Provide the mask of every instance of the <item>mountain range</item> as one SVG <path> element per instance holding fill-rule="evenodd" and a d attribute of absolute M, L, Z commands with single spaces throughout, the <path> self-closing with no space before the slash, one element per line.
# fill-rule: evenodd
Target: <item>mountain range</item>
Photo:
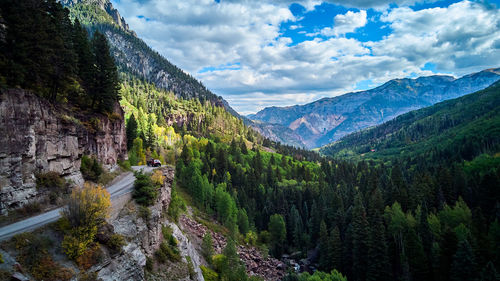
<path fill-rule="evenodd" d="M 371 90 L 349 93 L 331 98 L 324 98 L 308 104 L 285 107 L 269 107 L 247 117 L 255 122 L 251 125 L 263 135 L 277 141 L 289 144 L 303 146 L 307 148 L 315 148 L 328 144 L 354 132 L 389 121 L 399 115 L 449 99 L 453 99 L 485 88 L 500 79 L 500 68 L 495 68 L 467 75 L 457 79 L 451 76 L 443 75 L 437 75 L 412 79 L 395 79 Z"/>
<path fill-rule="evenodd" d="M 500 80 L 487 88 L 471 94 L 439 103 L 432 106 L 409 112 L 385 123 L 372 128 L 348 135 L 338 141 L 319 149 L 322 154 L 339 158 L 359 159 L 363 158 L 389 160 L 403 157 L 423 157 L 432 162 L 438 159 L 459 159 L 472 160 L 474 156 L 484 153 L 491 153 L 497 151 L 500 144 L 500 129 L 497 125 L 500 121 Z"/>
<path fill-rule="evenodd" d="M 215 105 L 224 107 L 228 112 L 244 121 L 262 135 L 275 141 L 299 147 L 314 148 L 328 144 L 350 133 L 382 123 L 409 111 L 431 105 L 444 100 L 458 97 L 485 88 L 500 78 L 499 69 L 490 69 L 456 79 L 451 76 L 438 75 L 413 79 L 394 79 L 372 90 L 350 93 L 332 98 L 325 98 L 308 104 L 288 107 L 270 107 L 247 117 L 240 116 L 223 98 L 211 92 L 199 81 L 170 62 L 151 48 L 131 30 L 125 20 L 113 6 L 109 0 L 60 0 L 61 3 L 71 9 L 71 16 L 79 19 L 90 31 L 99 30 L 106 36 L 110 44 L 112 53 L 120 71 L 134 76 L 154 84 L 158 88 L 173 92 L 178 97 L 189 99 L 196 98 L 203 102 L 208 101 Z"/>

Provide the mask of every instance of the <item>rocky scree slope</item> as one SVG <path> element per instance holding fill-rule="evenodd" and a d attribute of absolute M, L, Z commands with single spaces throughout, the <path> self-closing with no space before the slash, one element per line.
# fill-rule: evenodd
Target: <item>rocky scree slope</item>
<path fill-rule="evenodd" d="M 57 109 L 47 101 L 27 91 L 15 89 L 0 92 L 0 130 L 2 134 L 0 141 L 0 213 L 5 214 L 10 210 L 18 208 L 30 202 L 42 200 L 43 196 L 36 187 L 36 173 L 55 172 L 79 185 L 84 182 L 80 170 L 81 156 L 86 155 L 95 155 L 99 161 L 109 168 L 117 164 L 117 160 L 126 158 L 127 152 L 124 118 L 122 109 L 116 104 L 112 118 L 102 114 L 86 115 L 69 110 Z"/>
<path fill-rule="evenodd" d="M 485 88 L 500 79 L 500 68 L 486 70 L 456 79 L 454 77 L 438 75 L 413 79 L 394 79 L 372 90 L 350 93 L 332 98 L 325 98 L 305 105 L 285 107 L 269 107 L 247 118 L 263 123 L 270 123 L 266 130 L 260 129 L 265 125 L 261 124 L 254 125 L 264 136 L 287 143 L 293 144 L 300 140 L 302 145 L 308 148 L 319 147 L 339 139 L 348 134 L 369 127 L 380 124 L 409 111 L 432 105 L 445 100 L 462 96 Z"/>

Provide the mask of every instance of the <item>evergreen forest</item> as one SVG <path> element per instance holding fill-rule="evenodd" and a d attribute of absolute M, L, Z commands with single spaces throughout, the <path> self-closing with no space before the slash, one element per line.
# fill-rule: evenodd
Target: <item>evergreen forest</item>
<path fill-rule="evenodd" d="M 72 13 L 55 0 L 1 0 L 0 8 L 0 87 L 27 89 L 57 105 L 84 111 L 111 113 L 118 104 L 124 109 L 129 165 L 145 165 L 149 158 L 159 159 L 165 164 L 176 166 L 170 216 L 176 219 L 185 200 L 209 218 L 223 225 L 230 247 L 249 243 L 279 260 L 286 256 L 309 261 L 307 273 L 297 273 L 290 269 L 283 280 L 335 280 L 372 281 L 385 280 L 482 281 L 499 280 L 500 260 L 500 83 L 469 95 L 405 114 L 380 126 L 349 135 L 317 152 L 282 145 L 263 137 L 226 109 L 197 81 L 200 95 L 191 97 L 176 94 L 174 90 L 159 87 L 115 61 L 104 33 L 113 26 L 108 15 L 85 6 L 73 7 Z M 187 82 L 194 79 L 172 65 L 165 65 Z M 227 275 L 219 280 L 242 280 L 243 276 Z M 234 265 L 242 265 L 234 254 Z M 150 179 L 139 176 L 144 183 Z"/>

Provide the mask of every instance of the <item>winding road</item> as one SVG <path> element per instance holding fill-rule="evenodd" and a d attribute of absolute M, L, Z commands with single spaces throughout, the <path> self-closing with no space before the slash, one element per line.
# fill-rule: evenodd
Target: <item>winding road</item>
<path fill-rule="evenodd" d="M 0 228 L 0 241 L 2 241 L 10 238 L 17 234 L 29 231 L 32 231 L 38 228 L 58 220 L 61 216 L 61 212 L 64 207 L 61 207 L 35 216 Z M 128 193 L 132 192 L 135 179 L 133 172 L 128 172 L 125 174 L 120 176 L 120 178 L 111 184 L 106 190 L 110 193 L 112 204 L 114 199 Z M 131 168 L 135 171 L 142 170 L 145 172 L 150 172 L 155 168 L 144 166 L 134 166 Z"/>

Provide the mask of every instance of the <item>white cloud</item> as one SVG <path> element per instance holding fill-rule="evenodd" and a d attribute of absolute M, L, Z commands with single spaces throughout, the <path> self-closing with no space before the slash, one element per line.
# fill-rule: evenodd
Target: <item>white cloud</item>
<path fill-rule="evenodd" d="M 421 65 L 430 60 L 437 65 L 438 69 L 448 70 L 460 75 L 492 66 L 491 63 L 500 63 L 500 50 L 495 47 L 495 41 L 500 39 L 500 14 L 498 9 L 493 9 L 478 3 L 464 1 L 451 5 L 447 8 L 437 8 L 414 11 L 409 8 L 398 8 L 386 13 L 380 20 L 390 23 L 393 33 L 383 40 L 366 44 L 373 48 L 373 55 L 389 54 L 393 56 L 405 59 L 415 65 Z"/>
<path fill-rule="evenodd" d="M 252 1 L 229 1 L 197 0 L 169 1 L 153 0 L 140 3 L 136 0 L 120 0 L 116 5 L 132 28 L 149 44 L 172 62 L 200 79 L 210 89 L 227 99 L 236 110 L 243 113 L 253 112 L 266 106 L 285 105 L 308 102 L 321 97 L 337 95 L 344 92 L 352 91 L 358 82 L 369 79 L 376 85 L 391 79 L 430 73 L 420 69 L 428 62 L 436 63 L 438 69 L 459 75 L 495 66 L 490 64 L 500 62 L 500 18 L 498 9 L 487 8 L 483 4 L 465 1 L 443 8 L 426 9 L 418 11 L 403 7 L 385 11 L 379 18 L 393 31 L 390 35 L 376 42 L 363 42 L 342 36 L 367 24 L 367 13 L 363 10 L 336 16 L 331 30 L 321 30 L 337 37 L 323 39 L 313 33 L 310 39 L 296 44 L 281 34 L 281 23 L 290 22 L 299 29 L 302 23 L 292 15 L 287 5 L 293 1 L 282 0 Z M 238 63 L 238 68 L 199 72 L 203 69 Z M 310 10 L 319 2 L 302 1 Z M 364 1 L 353 1 L 351 6 L 363 6 Z M 401 6 L 411 1 L 398 1 Z M 380 5 L 389 1 L 376 1 Z"/>
<path fill-rule="evenodd" d="M 339 36 L 343 35 L 347 33 L 352 33 L 358 28 L 365 26 L 367 22 L 367 14 L 365 10 L 361 10 L 360 12 L 355 12 L 349 11 L 345 14 L 339 14 L 334 17 L 334 28 L 327 27 L 321 30 L 321 34 L 327 36 Z"/>

